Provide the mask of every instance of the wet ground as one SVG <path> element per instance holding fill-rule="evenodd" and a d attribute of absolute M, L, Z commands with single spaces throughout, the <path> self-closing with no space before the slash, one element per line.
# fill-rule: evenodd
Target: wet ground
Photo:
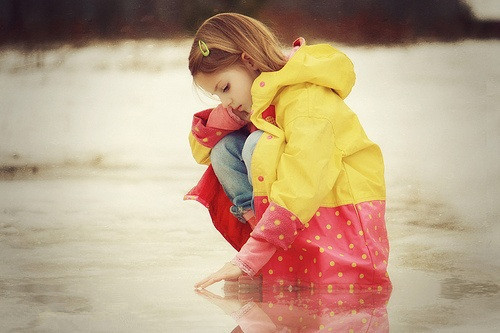
<path fill-rule="evenodd" d="M 497 268 L 481 266 L 473 259 L 485 253 L 478 253 L 474 243 L 482 238 L 477 230 L 453 228 L 453 216 L 447 216 L 439 206 L 412 198 L 393 200 L 388 211 L 388 224 L 391 237 L 391 263 L 389 271 L 395 286 L 386 309 L 383 301 L 354 309 L 336 304 L 346 295 L 334 293 L 334 298 L 318 306 L 314 295 L 285 288 L 273 294 L 285 293 L 285 297 L 260 296 L 255 287 L 225 290 L 222 282 L 208 289 L 217 296 L 196 293 L 192 286 L 195 282 L 225 261 L 231 259 L 234 252 L 213 229 L 203 208 L 195 203 L 179 201 L 187 184 L 191 181 L 192 173 L 186 170 L 173 180 L 160 175 L 146 177 L 130 170 L 119 173 L 56 177 L 48 172 L 29 179 L 0 182 L 0 257 L 1 329 L 6 332 L 99 331 L 131 332 L 138 331 L 157 332 L 229 332 L 238 325 L 250 332 L 248 322 L 266 323 L 272 315 L 267 312 L 239 321 L 232 315 L 250 301 L 266 310 L 273 301 L 276 309 L 295 305 L 296 318 L 283 323 L 274 318 L 276 324 L 292 328 L 302 328 L 307 321 L 310 328 L 332 328 L 336 331 L 351 327 L 360 328 L 360 321 L 378 318 L 377 313 L 388 314 L 379 318 L 382 324 L 389 324 L 392 332 L 490 332 L 499 327 L 500 300 Z M 315 311 L 303 308 L 303 304 L 316 303 Z M 368 331 L 380 332 L 384 326 L 372 326 Z M 324 314 L 328 321 L 321 321 L 314 311 Z M 421 216 L 436 218 L 429 225 Z M 370 298 L 387 298 L 375 293 Z M 337 317 L 328 316 L 333 311 Z"/>

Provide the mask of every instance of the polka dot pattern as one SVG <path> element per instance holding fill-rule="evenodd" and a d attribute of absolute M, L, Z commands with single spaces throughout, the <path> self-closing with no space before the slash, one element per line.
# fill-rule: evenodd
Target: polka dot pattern
<path fill-rule="evenodd" d="M 294 240 L 300 233 L 297 231 L 304 227 L 303 226 L 299 219 L 288 210 L 278 205 L 273 203 L 269 204 L 266 204 L 267 208 L 254 229 L 251 234 L 251 236 L 258 239 L 262 239 L 277 246 L 280 249 L 286 252 L 290 249 Z M 256 202 L 264 203 L 269 201 L 265 200 L 256 198 Z M 288 272 L 294 272 L 291 268 Z M 296 261 L 300 260 L 297 256 Z M 283 256 L 284 259 L 287 256 Z"/>
<path fill-rule="evenodd" d="M 387 263 L 389 247 L 385 225 L 385 201 L 376 200 L 355 205 L 347 205 L 331 208 L 320 208 L 304 229 L 299 231 L 294 241 L 279 248 L 262 270 L 264 280 L 269 279 L 270 283 L 278 277 L 287 281 L 306 283 L 335 284 L 374 286 L 376 291 L 377 286 L 390 285 L 390 280 L 387 273 Z M 283 225 L 290 225 L 293 221 L 289 218 L 290 212 L 279 210 L 282 217 L 271 219 L 266 228 L 279 228 Z M 273 234 L 279 241 L 290 240 L 284 232 Z M 265 272 L 272 268 L 274 273 L 272 278 Z M 255 202 L 264 202 L 262 197 Z M 279 206 L 275 206 L 274 212 L 278 211 Z M 276 225 L 275 221 L 279 219 L 280 223 Z M 281 240 L 280 235 L 285 236 Z"/>
<path fill-rule="evenodd" d="M 248 303 L 237 312 L 232 314 L 241 327 L 264 327 L 263 324 L 269 325 L 272 321 L 273 332 L 289 332 L 293 331 L 308 332 L 375 332 L 379 333 L 389 332 L 389 325 L 387 311 L 387 305 L 391 292 L 380 292 L 375 289 L 359 291 L 355 284 L 348 285 L 347 289 L 340 289 L 334 284 L 323 285 L 320 289 L 316 284 L 314 290 L 304 289 L 296 289 L 290 288 L 285 281 L 281 280 L 278 288 L 266 288 L 262 293 L 262 301 L 257 303 L 252 302 Z"/>
<path fill-rule="evenodd" d="M 206 126 L 206 123 L 209 116 L 213 109 L 209 109 L 196 113 L 193 117 L 192 129 L 191 133 L 201 145 L 211 148 L 215 146 L 224 136 L 231 132 L 230 130 L 224 130 Z"/>

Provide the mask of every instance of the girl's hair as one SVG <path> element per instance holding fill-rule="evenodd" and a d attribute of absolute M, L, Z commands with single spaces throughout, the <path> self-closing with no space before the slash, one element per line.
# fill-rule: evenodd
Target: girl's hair
<path fill-rule="evenodd" d="M 189 56 L 189 70 L 193 76 L 199 73 L 212 73 L 224 68 L 226 68 L 241 61 L 241 54 L 246 53 L 254 62 L 260 72 L 276 71 L 282 68 L 286 62 L 286 58 L 282 52 L 281 46 L 275 36 L 264 24 L 257 20 L 241 14 L 231 13 L 223 13 L 214 16 L 206 20 L 200 27 L 196 33 Z M 205 52 L 205 46 L 209 51 L 209 55 L 203 55 L 201 46 Z M 202 46 L 199 45 L 201 40 Z"/>

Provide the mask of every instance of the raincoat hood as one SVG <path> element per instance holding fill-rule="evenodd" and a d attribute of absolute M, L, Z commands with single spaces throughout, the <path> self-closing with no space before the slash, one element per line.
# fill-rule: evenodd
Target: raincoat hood
<path fill-rule="evenodd" d="M 310 46 L 302 45 L 295 53 L 281 70 L 273 72 L 265 72 L 259 75 L 255 80 L 252 86 L 252 91 L 253 111 L 252 118 L 258 117 L 271 103 L 275 96 L 279 93 L 280 89 L 284 87 L 301 83 L 309 83 L 329 88 L 336 92 L 342 99 L 346 98 L 350 92 L 355 82 L 355 75 L 353 65 L 349 58 L 343 53 L 328 44 L 319 44 Z"/>

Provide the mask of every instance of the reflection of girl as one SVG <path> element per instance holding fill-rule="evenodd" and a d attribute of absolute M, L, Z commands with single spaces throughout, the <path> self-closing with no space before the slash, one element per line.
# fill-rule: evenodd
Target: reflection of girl
<path fill-rule="evenodd" d="M 260 301 L 250 298 L 254 294 L 240 293 L 226 293 L 223 297 L 214 294 L 207 290 L 201 289 L 198 293 L 221 309 L 235 320 L 239 326 L 232 332 L 256 333 L 299 332 L 389 332 L 389 325 L 386 306 L 391 292 L 381 292 L 364 290 L 351 293 L 347 291 L 331 293 L 326 292 L 320 293 L 311 292 L 303 289 L 290 292 L 286 290 L 265 290 L 262 296 L 265 300 Z"/>
<path fill-rule="evenodd" d="M 194 285 L 203 288 L 222 279 L 235 279 L 244 273 L 253 276 L 260 272 L 264 280 L 306 285 L 321 283 L 328 289 L 340 285 L 350 289 L 374 285 L 381 290 L 391 286 L 386 269 L 389 248 L 384 220 L 385 198 L 384 168 L 380 148 L 368 139 L 356 116 L 343 101 L 352 89 L 355 77 L 351 61 L 342 53 L 327 44 L 306 46 L 302 38 L 294 43 L 294 53 L 288 60 L 282 53 L 275 38 L 262 23 L 240 14 L 219 14 L 207 20 L 197 31 L 189 58 L 189 67 L 196 84 L 204 90 L 219 97 L 223 105 L 213 110 L 206 110 L 195 115 L 190 141 L 195 159 L 211 166 L 197 187 L 187 197 L 196 198 L 208 206 L 215 225 L 239 252 L 231 263 Z M 237 119 L 251 123 L 237 131 L 242 125 Z M 226 194 L 222 193 L 220 183 Z"/>

